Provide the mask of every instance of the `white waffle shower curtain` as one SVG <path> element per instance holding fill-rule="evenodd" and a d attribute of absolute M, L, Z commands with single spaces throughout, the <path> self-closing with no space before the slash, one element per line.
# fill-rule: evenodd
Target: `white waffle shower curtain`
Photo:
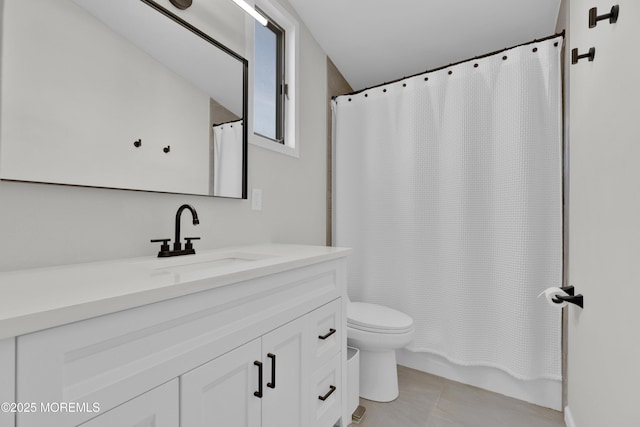
<path fill-rule="evenodd" d="M 213 169 L 214 173 L 213 182 L 214 186 L 213 195 L 224 197 L 242 197 L 243 169 L 243 120 L 235 121 L 213 126 L 213 161 L 214 165 Z"/>
<path fill-rule="evenodd" d="M 408 350 L 441 355 L 456 364 L 496 367 L 521 380 L 561 378 L 561 311 L 536 296 L 547 287 L 562 285 L 562 143 L 560 58 L 562 37 L 556 37 L 355 94 L 338 97 L 333 102 L 335 154 L 335 193 L 334 244 L 355 249 L 348 266 L 348 284 L 350 299 L 386 305 L 408 313 L 415 321 L 416 335 Z"/>

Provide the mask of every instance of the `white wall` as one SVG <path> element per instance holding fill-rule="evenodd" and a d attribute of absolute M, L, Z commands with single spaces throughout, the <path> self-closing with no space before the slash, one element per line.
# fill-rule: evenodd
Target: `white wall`
<path fill-rule="evenodd" d="M 326 56 L 301 22 L 300 31 L 299 129 L 300 157 L 294 158 L 249 145 L 249 194 L 252 187 L 263 190 L 263 211 L 251 211 L 250 200 L 239 200 L 128 191 L 7 182 L 0 182 L 0 271 L 24 268 L 138 256 L 152 256 L 157 253 L 158 245 L 149 243 L 150 238 L 173 237 L 175 212 L 181 203 L 191 203 L 198 211 L 201 224 L 194 228 L 183 219 L 183 234 L 201 236 L 202 240 L 197 242 L 196 249 L 214 248 L 232 245 L 273 241 L 323 245 L 325 240 L 326 143 Z M 286 5 L 287 9 L 295 15 L 293 9 Z"/>
<path fill-rule="evenodd" d="M 636 0 L 572 0 L 570 7 L 570 49 L 578 47 L 580 55 L 592 47 L 596 48 L 595 60 L 589 63 L 586 59 L 570 66 L 570 198 L 569 281 L 584 298 L 584 311 L 574 306 L 568 309 L 568 409 L 566 416 L 569 427 L 640 427 L 639 397 L 640 369 L 639 309 L 640 293 L 640 198 L 639 194 L 640 176 L 640 123 L 637 103 L 640 96 L 638 73 L 640 58 L 636 53 L 640 34 L 640 3 Z M 608 13 L 613 4 L 620 4 L 620 16 L 616 25 L 603 20 L 594 28 L 588 29 L 588 10 L 597 5 L 599 15 Z"/>

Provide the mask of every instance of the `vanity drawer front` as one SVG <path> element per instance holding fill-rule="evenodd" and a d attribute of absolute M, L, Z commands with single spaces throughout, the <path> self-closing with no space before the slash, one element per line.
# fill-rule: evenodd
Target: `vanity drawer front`
<path fill-rule="evenodd" d="M 338 353 L 324 365 L 313 374 L 311 385 L 311 392 L 310 396 L 312 400 L 311 409 L 311 427 L 332 427 L 341 415 L 342 389 L 342 384 L 340 358 L 340 353 Z"/>
<path fill-rule="evenodd" d="M 323 365 L 339 351 L 341 347 L 344 330 L 341 313 L 341 300 L 338 299 L 317 309 L 310 314 L 311 328 L 313 332 L 312 343 L 312 369 L 316 369 Z"/>

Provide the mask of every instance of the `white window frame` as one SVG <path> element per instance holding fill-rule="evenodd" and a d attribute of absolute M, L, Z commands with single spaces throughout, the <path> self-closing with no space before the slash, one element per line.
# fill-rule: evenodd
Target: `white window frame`
<path fill-rule="evenodd" d="M 255 5 L 277 23 L 285 32 L 285 75 L 289 98 L 285 97 L 284 120 L 283 134 L 284 138 L 284 145 L 273 140 L 254 133 L 253 121 L 254 101 L 254 69 L 253 65 L 254 49 L 254 34 L 252 18 L 251 24 L 247 26 L 247 33 L 250 33 L 250 52 L 247 52 L 247 57 L 251 58 L 249 62 L 249 79 L 248 114 L 250 118 L 249 122 L 248 143 L 294 157 L 299 157 L 299 142 L 297 125 L 298 113 L 297 91 L 298 75 L 299 65 L 298 67 L 299 26 L 298 22 L 288 11 L 275 1 L 271 0 L 256 0 Z"/>

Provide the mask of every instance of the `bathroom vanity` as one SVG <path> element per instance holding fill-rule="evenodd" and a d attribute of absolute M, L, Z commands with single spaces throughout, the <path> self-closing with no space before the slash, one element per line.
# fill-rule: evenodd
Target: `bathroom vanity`
<path fill-rule="evenodd" d="M 350 249 L 271 244 L 211 251 L 169 259 L 141 258 L 0 273 L 0 400 L 11 404 L 0 412 L 0 427 L 63 426 L 128 426 L 187 427 L 208 426 L 347 427 L 351 415 L 346 413 L 346 334 L 345 321 L 346 259 Z"/>

